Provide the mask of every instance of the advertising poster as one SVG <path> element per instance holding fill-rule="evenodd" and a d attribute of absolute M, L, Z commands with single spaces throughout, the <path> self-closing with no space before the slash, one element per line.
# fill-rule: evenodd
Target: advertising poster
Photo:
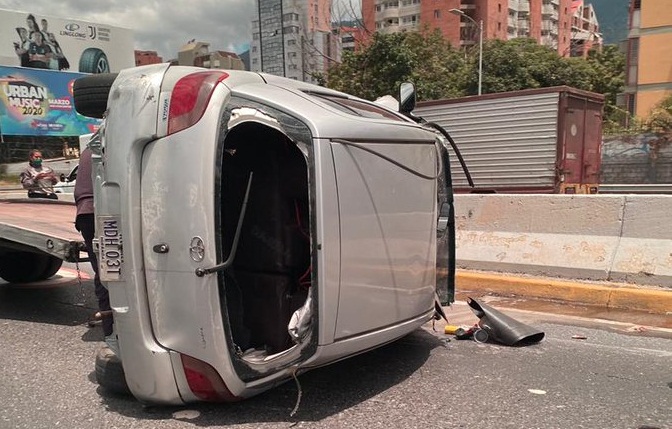
<path fill-rule="evenodd" d="M 19 12 L 0 9 L 0 65 L 90 73 L 120 72 L 123 68 L 135 67 L 133 30 L 77 20 L 72 20 L 40 15 L 27 12 Z"/>
<path fill-rule="evenodd" d="M 78 136 L 96 131 L 100 124 L 99 120 L 82 116 L 77 113 L 74 107 L 73 94 L 73 84 L 76 79 L 86 75 L 79 73 L 64 72 L 15 67 L 8 67 L 0 66 L 0 131 L 3 135 L 42 136 Z"/>

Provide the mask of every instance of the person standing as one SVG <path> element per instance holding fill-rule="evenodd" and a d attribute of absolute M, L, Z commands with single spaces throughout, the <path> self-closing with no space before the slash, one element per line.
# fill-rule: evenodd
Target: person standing
<path fill-rule="evenodd" d="M 57 176 L 51 168 L 42 165 L 43 160 L 41 150 L 34 149 L 29 152 L 29 164 L 20 175 L 20 180 L 23 188 L 28 190 L 28 198 L 39 198 L 58 199 L 53 187 L 58 181 Z"/>
<path fill-rule="evenodd" d="M 74 190 L 74 195 L 76 206 L 75 228 L 81 233 L 94 273 L 95 294 L 98 301 L 98 307 L 101 315 L 103 332 L 105 341 L 112 350 L 116 350 L 116 338 L 113 333 L 113 321 L 108 290 L 100 280 L 97 256 L 93 248 L 93 240 L 95 232 L 94 197 L 92 173 L 92 156 L 91 149 L 87 147 L 80 155 L 77 177 Z"/>

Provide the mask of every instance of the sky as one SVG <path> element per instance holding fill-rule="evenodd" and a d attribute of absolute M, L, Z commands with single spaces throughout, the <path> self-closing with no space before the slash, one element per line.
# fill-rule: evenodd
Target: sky
<path fill-rule="evenodd" d="M 164 61 L 176 58 L 178 50 L 191 39 L 210 43 L 210 50 L 221 50 L 241 53 L 248 49 L 251 38 L 251 23 L 255 10 L 255 0 L 249 0 L 69 0 L 0 0 L 0 8 L 53 17 L 86 21 L 131 29 L 134 31 L 135 49 L 157 51 Z"/>

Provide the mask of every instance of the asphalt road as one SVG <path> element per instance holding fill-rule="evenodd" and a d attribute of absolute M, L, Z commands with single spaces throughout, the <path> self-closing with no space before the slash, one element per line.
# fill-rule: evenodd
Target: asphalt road
<path fill-rule="evenodd" d="M 289 416 L 297 402 L 299 389 L 293 381 L 252 399 L 234 404 L 199 404 L 182 407 L 144 407 L 132 398 L 109 395 L 97 386 L 93 372 L 95 354 L 103 339 L 100 327 L 89 328 L 86 322 L 95 309 L 91 280 L 85 280 L 81 289 L 75 280 L 62 279 L 60 286 L 19 288 L 0 283 L 0 428 L 120 428 L 124 429 L 222 427 L 251 428 L 599 428 L 672 428 L 672 336 L 669 331 L 638 328 L 632 325 L 505 309 L 506 314 L 543 330 L 547 336 L 540 344 L 515 348 L 466 340 L 458 341 L 442 333 L 443 323 L 437 322 L 438 333 L 429 326 L 385 347 L 299 376 L 301 399 L 296 415 Z M 447 310 L 452 323 L 469 324 L 477 320 L 463 302 Z M 586 339 L 573 339 L 578 334 Z"/>

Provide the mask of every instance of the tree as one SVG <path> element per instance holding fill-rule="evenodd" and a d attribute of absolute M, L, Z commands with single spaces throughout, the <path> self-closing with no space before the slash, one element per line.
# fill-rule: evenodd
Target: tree
<path fill-rule="evenodd" d="M 493 40 L 485 42 L 483 50 L 483 93 L 490 93 L 566 85 L 580 89 L 592 90 L 592 70 L 582 59 L 566 58 L 560 57 L 554 49 L 538 44 L 534 39 L 518 38 L 509 41 Z M 469 69 L 466 92 L 470 94 L 476 94 L 478 74 L 477 69 L 477 61 L 473 56 L 469 61 Z"/>
<path fill-rule="evenodd" d="M 616 107 L 617 99 L 617 95 L 622 92 L 625 85 L 625 78 L 626 58 L 624 54 L 620 52 L 617 46 L 613 45 L 606 45 L 600 50 L 591 50 L 586 61 L 593 70 L 592 83 L 592 91 L 605 95 L 605 121 L 615 121 L 621 114 L 620 109 Z"/>
<path fill-rule="evenodd" d="M 459 53 L 437 32 L 427 32 L 423 31 L 388 34 L 375 33 L 370 44 L 361 50 L 354 52 L 344 52 L 341 63 L 331 67 L 327 75 L 327 85 L 332 88 L 371 100 L 386 94 L 396 94 L 401 83 L 407 81 L 413 82 L 416 86 L 419 99 L 433 99 L 453 97 L 462 95 L 464 64 Z"/>
<path fill-rule="evenodd" d="M 401 82 L 410 81 L 416 85 L 419 100 L 429 100 L 478 94 L 478 49 L 469 49 L 466 53 L 453 48 L 438 31 L 425 31 L 389 34 L 374 33 L 370 44 L 358 51 L 345 53 L 341 64 L 331 67 L 326 76 L 326 83 L 329 87 L 368 99 L 373 99 L 386 94 L 395 95 Z M 483 61 L 482 90 L 484 94 L 564 85 L 605 95 L 605 111 L 608 120 L 617 113 L 616 96 L 623 90 L 624 82 L 625 58 L 615 46 L 606 46 L 600 51 L 591 51 L 587 59 L 562 57 L 553 49 L 540 45 L 534 39 L 519 38 L 508 41 L 488 40 L 483 44 Z"/>
<path fill-rule="evenodd" d="M 646 121 L 647 128 L 656 133 L 668 135 L 672 140 L 672 94 L 671 94 L 661 100 L 651 112 Z"/>

